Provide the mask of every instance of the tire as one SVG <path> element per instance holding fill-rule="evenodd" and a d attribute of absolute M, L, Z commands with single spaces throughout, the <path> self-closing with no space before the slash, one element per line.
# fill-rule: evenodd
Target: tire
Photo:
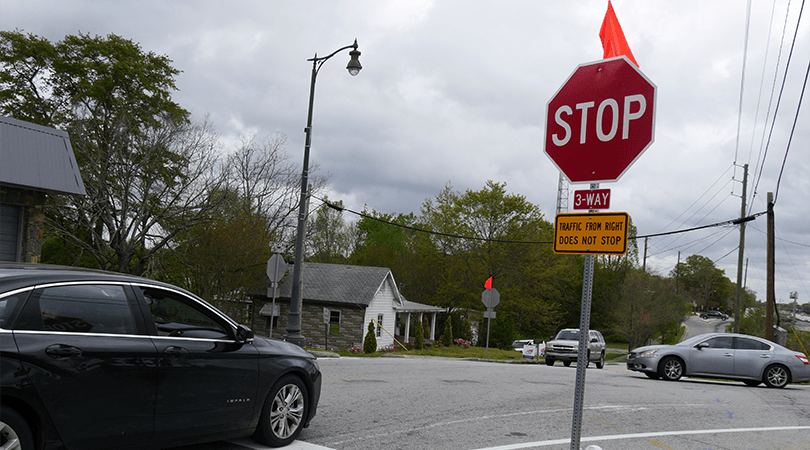
<path fill-rule="evenodd" d="M 553 366 L 555 361 L 553 358 L 550 358 L 546 357 L 545 360 L 546 365 L 549 366 Z"/>
<path fill-rule="evenodd" d="M 571 361 L 567 360 L 562 362 L 565 367 L 569 367 L 571 365 Z"/>
<path fill-rule="evenodd" d="M 605 363 L 605 353 L 603 352 L 601 352 L 600 357 L 600 359 L 596 361 L 596 367 L 597 369 L 601 369 L 604 367 Z"/>
<path fill-rule="evenodd" d="M 746 380 L 743 383 L 750 387 L 755 387 L 762 383 L 760 382 L 762 381 Z"/>
<path fill-rule="evenodd" d="M 659 367 L 659 374 L 662 379 L 669 381 L 678 381 L 683 375 L 684 369 L 684 365 L 682 361 L 675 357 L 667 357 L 662 360 Z"/>
<path fill-rule="evenodd" d="M 14 410 L 6 407 L 0 407 L 0 448 L 11 450 L 28 450 L 34 448 L 34 441 L 32 433 L 29 426 L 23 417 Z"/>
<path fill-rule="evenodd" d="M 300 378 L 294 375 L 288 374 L 278 380 L 271 389 L 265 401 L 256 431 L 252 438 L 262 444 L 274 447 L 281 447 L 290 444 L 300 435 L 309 414 L 309 403 L 308 394 L 303 382 Z"/>
<path fill-rule="evenodd" d="M 763 376 L 763 381 L 768 388 L 784 388 L 790 381 L 790 372 L 783 366 L 778 364 L 767 367 Z"/>

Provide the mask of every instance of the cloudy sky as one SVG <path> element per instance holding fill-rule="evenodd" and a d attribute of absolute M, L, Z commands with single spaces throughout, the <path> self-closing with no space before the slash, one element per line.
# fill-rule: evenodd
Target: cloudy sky
<path fill-rule="evenodd" d="M 559 171 L 544 153 L 546 104 L 579 64 L 600 60 L 603 55 L 599 32 L 608 0 L 558 1 L 431 0 L 306 1 L 203 1 L 3 0 L 0 4 L 0 30 L 19 29 L 57 42 L 69 34 L 119 35 L 139 43 L 144 50 L 167 55 L 181 71 L 175 100 L 200 120 L 207 112 L 228 147 L 242 135 L 268 136 L 277 132 L 288 138 L 287 152 L 301 164 L 312 59 L 358 41 L 363 71 L 355 78 L 346 73 L 347 51 L 325 62 L 317 78 L 311 157 L 329 177 L 330 197 L 357 211 L 367 208 L 386 213 L 419 213 L 421 204 L 450 184 L 456 191 L 481 190 L 488 180 L 507 184 L 507 189 L 539 206 L 551 222 L 555 216 Z M 749 164 L 748 203 L 751 214 L 766 211 L 767 192 L 776 192 L 776 297 L 782 303 L 796 290 L 801 304 L 810 301 L 810 93 L 800 102 L 810 58 L 810 13 L 798 2 L 753 0 L 748 21 L 748 1 L 686 0 L 663 2 L 616 0 L 612 3 L 640 69 L 658 86 L 655 142 L 617 182 L 600 185 L 611 190 L 611 211 L 628 211 L 641 236 L 696 227 L 739 218 L 744 164 Z M 696 253 L 710 258 L 736 282 L 739 227 L 727 226 L 648 239 L 647 268 L 666 275 L 678 261 Z M 766 298 L 766 218 L 763 214 L 746 227 L 747 286 Z M 588 185 L 571 185 L 571 191 Z"/>

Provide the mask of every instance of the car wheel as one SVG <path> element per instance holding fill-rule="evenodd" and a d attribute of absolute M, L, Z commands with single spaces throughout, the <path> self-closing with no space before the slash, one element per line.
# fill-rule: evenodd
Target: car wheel
<path fill-rule="evenodd" d="M 295 440 L 302 430 L 309 412 L 308 397 L 305 387 L 301 379 L 294 375 L 286 375 L 277 381 L 269 393 L 264 404 L 256 431 L 253 436 L 256 441 L 262 444 L 274 447 L 286 446 Z"/>
<path fill-rule="evenodd" d="M 656 373 L 646 372 L 643 373 L 649 378 L 652 379 L 660 379 L 660 375 Z"/>
<path fill-rule="evenodd" d="M 563 361 L 563 365 L 566 367 L 569 367 L 571 365 L 571 361 L 565 360 L 567 361 Z"/>
<path fill-rule="evenodd" d="M 34 445 L 33 436 L 28 425 L 22 416 L 15 411 L 5 407 L 0 408 L 0 448 L 12 450 L 24 450 L 33 449 Z"/>
<path fill-rule="evenodd" d="M 766 368 L 763 380 L 766 385 L 771 388 L 784 388 L 789 382 L 789 373 L 785 367 L 780 365 L 773 365 Z"/>
<path fill-rule="evenodd" d="M 555 361 L 554 359 L 550 358 L 547 357 L 545 360 L 546 365 L 549 366 L 553 366 Z"/>
<path fill-rule="evenodd" d="M 677 381 L 682 377 L 684 370 L 683 362 L 679 359 L 674 357 L 669 357 L 662 360 L 659 367 L 660 375 L 664 380 L 673 381 Z"/>
<path fill-rule="evenodd" d="M 605 353 L 601 351 L 600 358 L 595 364 L 597 369 L 601 369 L 604 367 L 605 363 Z"/>
<path fill-rule="evenodd" d="M 744 383 L 745 384 L 750 387 L 754 387 L 758 386 L 761 382 L 759 381 L 749 380 L 745 380 Z"/>

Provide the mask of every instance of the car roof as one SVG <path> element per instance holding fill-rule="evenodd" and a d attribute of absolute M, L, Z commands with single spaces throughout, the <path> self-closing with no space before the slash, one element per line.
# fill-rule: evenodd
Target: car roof
<path fill-rule="evenodd" d="M 22 288 L 45 284 L 73 281 L 105 281 L 131 283 L 141 283 L 181 290 L 177 287 L 168 284 L 131 275 L 92 269 L 42 264 L 8 263 L 0 261 L 0 292 L 7 292 Z"/>
<path fill-rule="evenodd" d="M 718 332 L 714 333 L 709 333 L 698 335 L 681 342 L 686 342 L 688 341 L 695 342 L 711 338 L 720 336 L 731 337 L 736 337 L 749 338 L 760 341 L 775 347 L 776 348 L 785 349 L 787 348 L 777 343 L 768 340 L 762 337 L 751 335 L 739 333 L 727 333 Z M 788 350 L 792 351 L 794 350 L 786 349 Z"/>

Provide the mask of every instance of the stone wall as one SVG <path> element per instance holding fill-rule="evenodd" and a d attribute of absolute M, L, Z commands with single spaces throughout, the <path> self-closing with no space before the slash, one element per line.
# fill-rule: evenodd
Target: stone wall
<path fill-rule="evenodd" d="M 358 307 L 339 307 L 334 305 L 310 304 L 305 303 L 301 311 L 301 333 L 305 338 L 307 347 L 312 348 L 333 350 L 346 349 L 353 346 L 361 347 L 365 330 L 362 323 L 364 315 L 364 310 Z M 289 305 L 286 301 L 277 300 L 276 303 L 280 308 L 277 328 L 273 328 L 273 339 L 280 339 L 287 334 L 286 328 L 288 323 Z M 327 326 L 324 322 L 324 306 L 333 311 L 340 311 L 339 334 L 325 334 Z M 257 315 L 253 333 L 266 337 L 270 335 L 267 326 L 267 317 Z M 258 314 L 264 304 L 272 303 L 258 301 L 255 308 Z"/>
<path fill-rule="evenodd" d="M 40 262 L 43 239 L 44 219 L 44 209 L 46 198 L 46 193 L 39 191 L 27 190 L 4 186 L 0 188 L 0 203 L 8 205 L 22 206 L 22 225 L 21 248 L 18 262 L 35 263 Z"/>

